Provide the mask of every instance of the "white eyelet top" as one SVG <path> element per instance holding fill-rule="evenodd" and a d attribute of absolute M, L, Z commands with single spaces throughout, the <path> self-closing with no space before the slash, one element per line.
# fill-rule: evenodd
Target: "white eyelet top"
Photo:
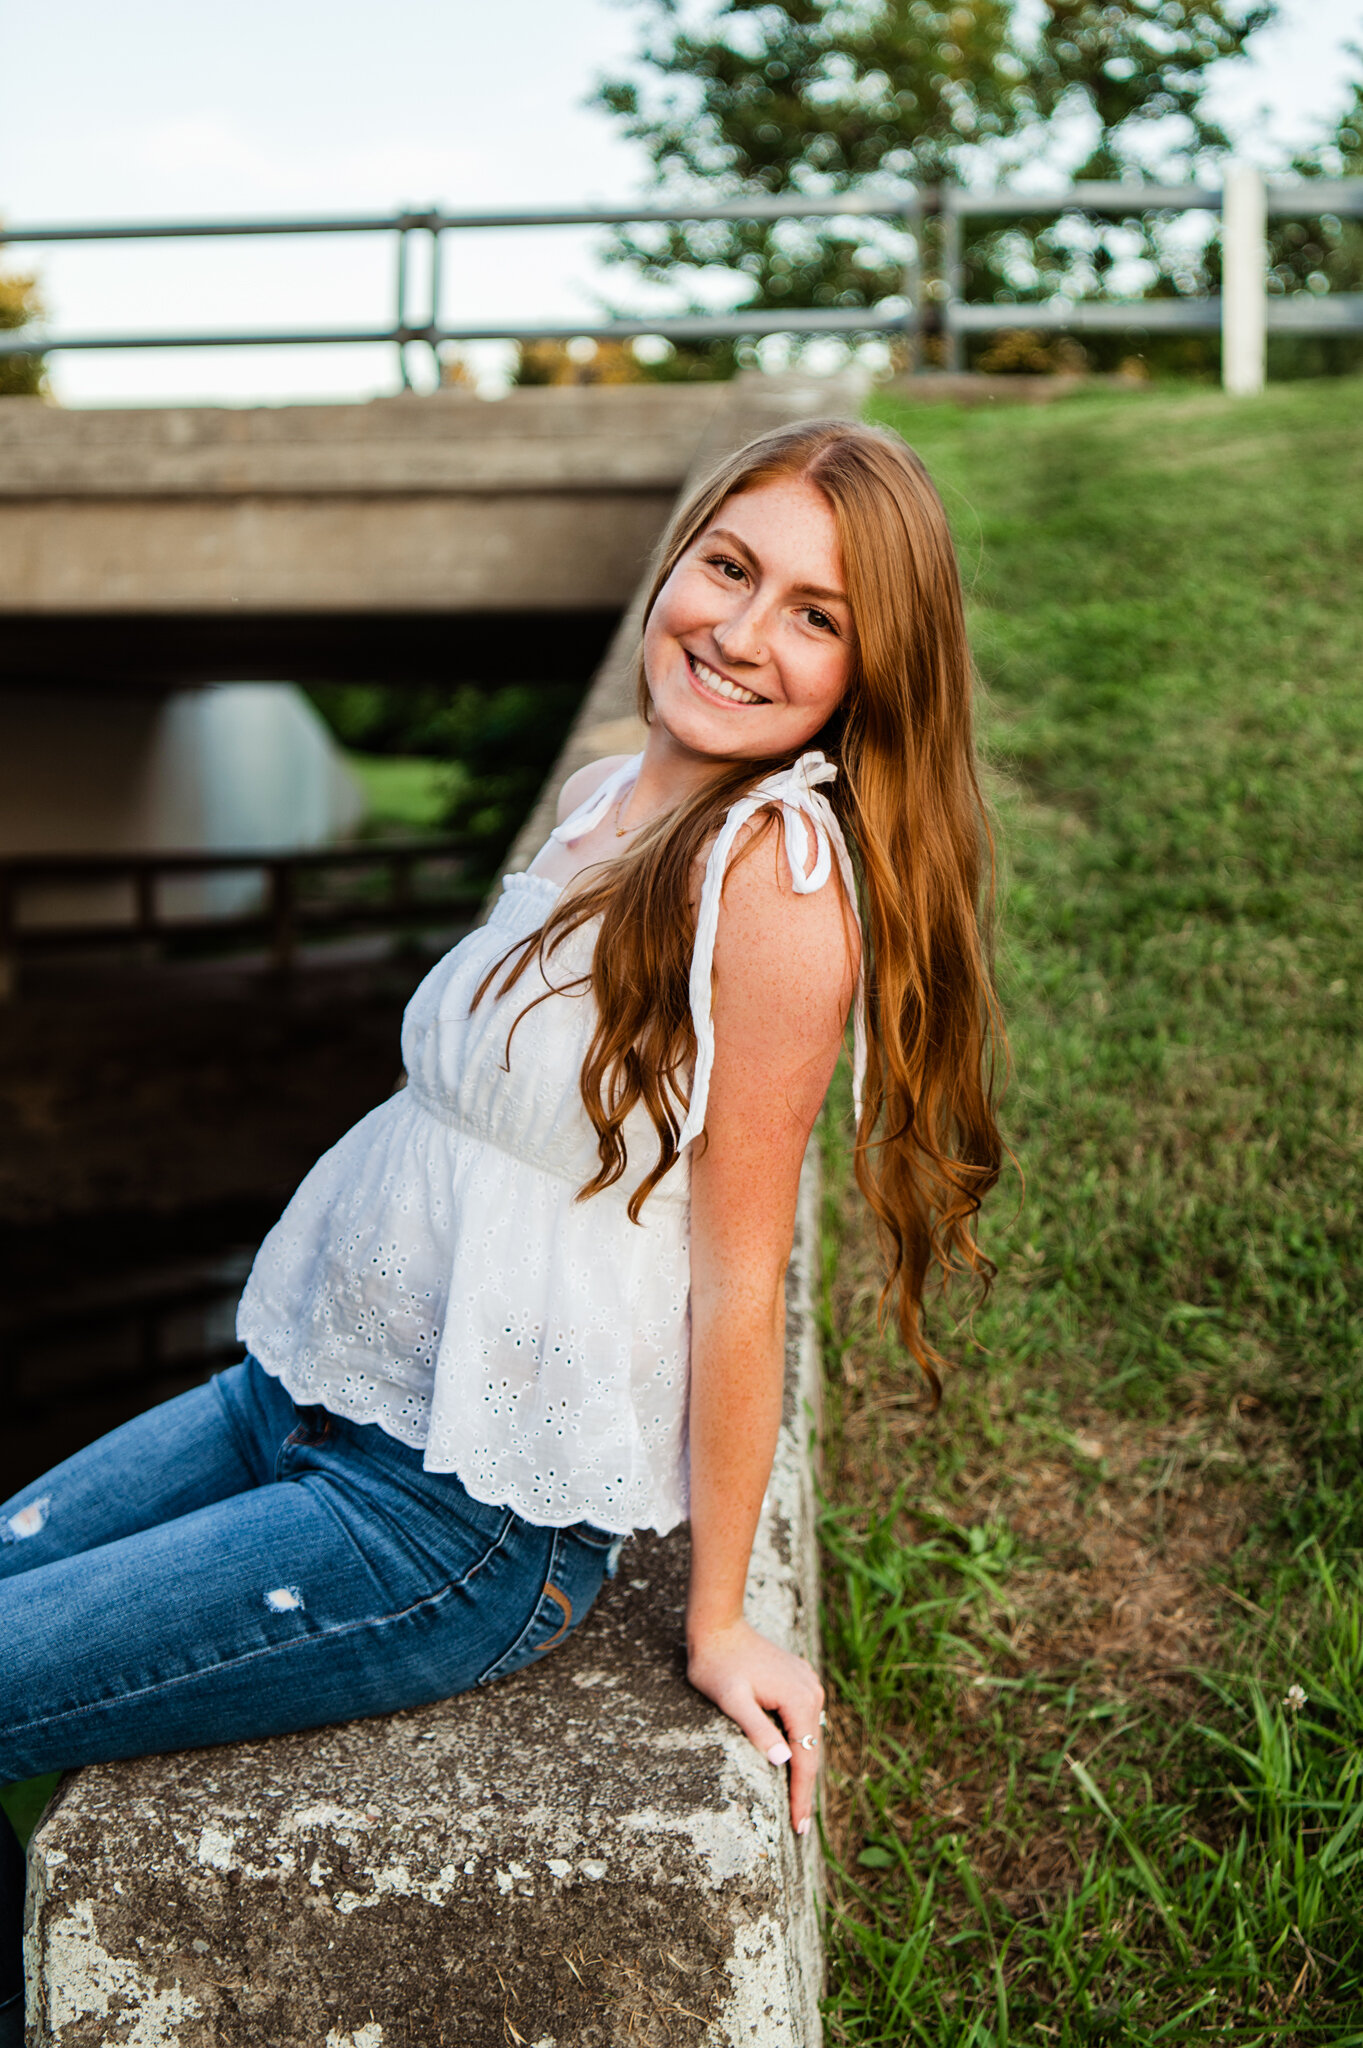
<path fill-rule="evenodd" d="M 490 918 L 435 965 L 407 1005 L 401 1038 L 409 1085 L 362 1119 L 311 1170 L 258 1253 L 238 1311 L 237 1336 L 297 1401 L 380 1427 L 422 1453 L 427 1470 L 455 1472 L 471 1494 L 545 1526 L 588 1521 L 608 1531 L 668 1530 L 687 1514 L 686 1403 L 689 1345 L 689 1150 L 629 1220 L 627 1200 L 657 1159 L 657 1135 L 645 1111 L 636 1108 L 624 1126 L 629 1163 L 622 1181 L 583 1202 L 575 1197 L 600 1164 L 579 1076 L 597 1019 L 590 993 L 565 992 L 590 967 L 596 928 L 584 925 L 549 956 L 548 977 L 556 992 L 527 1010 L 548 984 L 534 959 L 509 993 L 495 983 L 475 1010 L 471 998 L 493 963 L 544 921 L 561 889 L 547 876 L 509 874 Z M 836 858 L 853 905 L 851 866 L 834 814 L 818 787 L 837 773 L 818 752 L 758 784 L 730 810 L 707 860 L 690 983 L 697 1052 L 683 1147 L 703 1129 L 712 1058 L 711 975 L 724 871 L 738 830 L 760 808 L 780 804 L 793 887 L 804 893 L 824 886 Z M 570 845 L 592 830 L 638 773 L 638 756 L 616 771 L 552 836 Z M 864 1059 L 864 1005 L 859 992 L 855 1020 L 857 1093 Z"/>

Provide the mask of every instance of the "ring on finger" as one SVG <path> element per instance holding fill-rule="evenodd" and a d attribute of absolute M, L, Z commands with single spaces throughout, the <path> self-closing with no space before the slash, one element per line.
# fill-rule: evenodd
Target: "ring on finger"
<path fill-rule="evenodd" d="M 805 1734 L 798 1738 L 799 1746 L 806 1750 L 812 1750 L 818 1746 L 819 1737 L 815 1734 Z"/>

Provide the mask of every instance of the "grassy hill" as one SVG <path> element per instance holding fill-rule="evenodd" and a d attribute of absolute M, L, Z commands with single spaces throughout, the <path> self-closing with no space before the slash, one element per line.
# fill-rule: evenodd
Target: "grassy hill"
<path fill-rule="evenodd" d="M 830 1119 L 828 1657 L 837 1685 L 828 1805 L 834 1872 L 832 2041 L 983 2048 L 990 2043 L 1363 2042 L 1363 1361 L 1360 1357 L 1360 1013 L 1363 971 L 1363 383 L 1282 386 L 1251 402 L 1187 387 L 968 413 L 877 402 L 925 458 L 951 510 L 969 584 L 1003 857 L 1001 975 L 1016 1060 L 1005 1123 L 1022 1171 L 996 1195 L 984 1236 L 1001 1269 L 993 1301 L 953 1342 L 962 1364 L 935 1419 L 924 1410 L 907 1360 L 875 1331 L 872 1245 L 848 1184 L 841 1123 Z"/>

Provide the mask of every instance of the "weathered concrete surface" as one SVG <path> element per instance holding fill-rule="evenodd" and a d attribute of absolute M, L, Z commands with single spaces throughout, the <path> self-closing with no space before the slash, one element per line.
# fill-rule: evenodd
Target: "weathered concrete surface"
<path fill-rule="evenodd" d="M 519 390 L 494 404 L 448 394 L 347 406 L 60 411 L 34 399 L 0 399 L 0 686 L 156 689 L 259 677 L 508 681 L 586 673 L 637 585 L 679 489 L 703 450 L 822 400 L 810 379 L 751 377 L 713 386 Z"/>
<path fill-rule="evenodd" d="M 60 410 L 35 399 L 0 400 L 0 616 L 181 612 L 329 612 L 590 610 L 624 606 L 725 390 L 721 386 L 516 390 L 494 404 L 452 394 L 382 400 L 359 406 Z"/>
<path fill-rule="evenodd" d="M 781 1774 L 685 1683 L 680 1656 L 687 1545 L 681 1535 L 629 1544 L 618 1577 L 576 1637 L 538 1668 L 438 1707 L 301 1736 L 84 1770 L 68 1781 L 31 1845 L 29 1910 L 30 2040 L 40 2048 L 238 2048 L 238 2044 L 317 2044 L 317 2048 L 607 2048 L 740 2044 L 747 2048 L 818 2048 L 818 1847 L 791 1835 Z M 819 1382 L 810 1286 L 816 1236 L 817 1173 L 812 1155 L 804 1177 L 790 1287 L 786 1415 L 749 1581 L 749 1614 L 761 1628 L 813 1654 L 817 1619 L 810 1439 Z"/>
<path fill-rule="evenodd" d="M 671 488 L 647 492 L 462 493 L 386 496 L 0 501 L 0 615 L 7 611 L 53 613 L 191 611 L 338 611 L 598 609 L 625 603 L 676 494 Z"/>
<path fill-rule="evenodd" d="M 27 397 L 0 401 L 0 498 L 380 494 L 465 490 L 538 492 L 619 484 L 631 489 L 674 491 L 726 389 L 724 385 L 518 388 L 489 403 L 456 391 L 378 399 L 366 403 L 243 407 L 58 408 Z"/>

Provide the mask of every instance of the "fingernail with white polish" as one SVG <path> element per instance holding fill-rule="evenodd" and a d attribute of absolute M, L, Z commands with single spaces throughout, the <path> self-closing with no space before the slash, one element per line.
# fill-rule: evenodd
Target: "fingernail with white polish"
<path fill-rule="evenodd" d="M 778 1741 L 767 1752 L 769 1762 L 774 1766 L 782 1766 L 791 1760 L 792 1753 L 790 1747 L 783 1741 Z"/>
<path fill-rule="evenodd" d="M 807 1816 L 798 1823 L 796 1830 L 797 1834 L 802 1837 L 809 1833 L 811 1824 L 809 1816 Z"/>

